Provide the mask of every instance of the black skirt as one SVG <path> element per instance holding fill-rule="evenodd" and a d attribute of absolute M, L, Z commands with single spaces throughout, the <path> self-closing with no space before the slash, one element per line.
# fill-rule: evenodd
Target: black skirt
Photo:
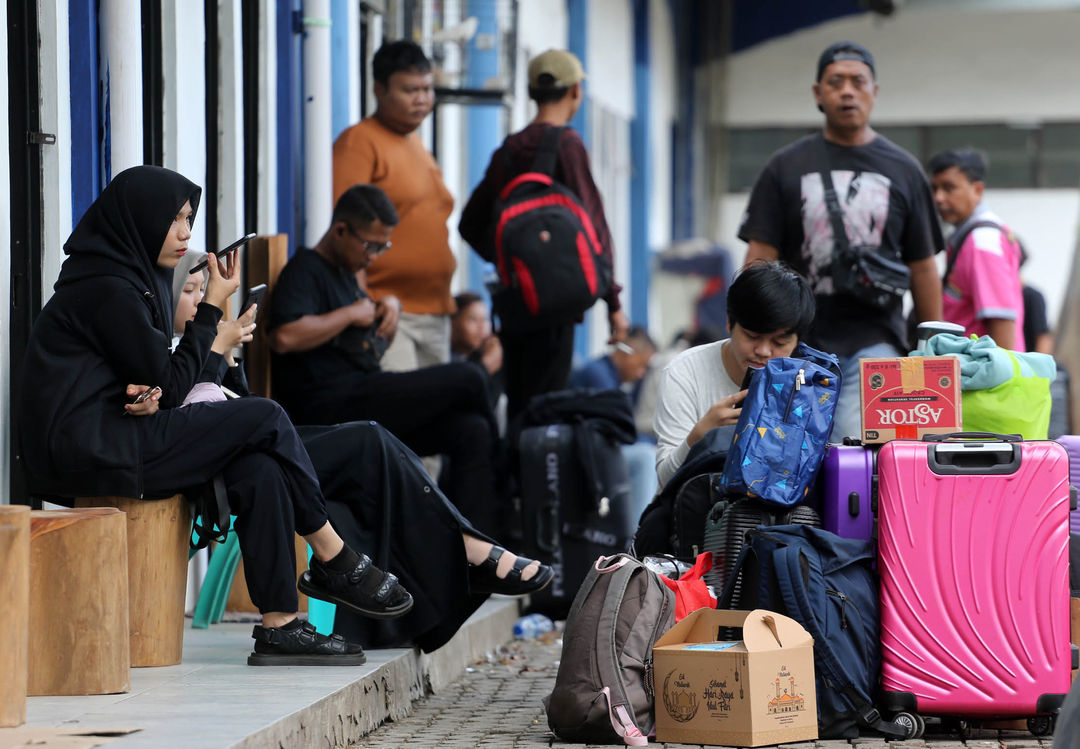
<path fill-rule="evenodd" d="M 372 557 L 377 566 L 394 573 L 414 597 L 415 604 L 408 614 L 393 620 L 372 620 L 337 607 L 334 631 L 369 648 L 401 647 L 416 644 L 428 653 L 445 644 L 488 596 L 470 593 L 462 533 L 484 540 L 492 540 L 476 530 L 439 489 L 415 454 L 391 433 L 370 420 L 326 427 L 310 426 L 297 428 L 315 467 L 324 494 L 331 523 L 349 546 Z"/>

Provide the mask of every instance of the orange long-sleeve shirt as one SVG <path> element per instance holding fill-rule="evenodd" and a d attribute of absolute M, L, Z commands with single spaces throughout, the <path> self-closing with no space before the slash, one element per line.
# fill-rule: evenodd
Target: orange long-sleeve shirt
<path fill-rule="evenodd" d="M 457 263 L 448 244 L 447 221 L 453 209 L 453 198 L 444 184 L 440 169 L 416 133 L 402 135 L 385 127 L 372 116 L 345 130 L 336 140 L 333 147 L 333 189 L 335 202 L 345 190 L 356 184 L 366 183 L 378 186 L 388 195 L 399 216 L 399 223 L 392 233 L 392 249 L 374 260 L 367 268 L 367 283 L 374 299 L 393 293 L 401 301 L 403 311 L 416 314 L 449 314 L 455 309 L 449 286 Z"/>

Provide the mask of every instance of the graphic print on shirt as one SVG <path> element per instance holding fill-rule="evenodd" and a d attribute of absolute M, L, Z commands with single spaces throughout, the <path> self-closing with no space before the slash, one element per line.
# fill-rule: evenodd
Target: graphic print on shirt
<path fill-rule="evenodd" d="M 849 245 L 871 248 L 880 247 L 885 226 L 888 219 L 891 181 L 886 176 L 872 172 L 858 172 L 847 170 L 832 170 L 831 175 L 843 214 L 843 218 Z M 801 176 L 801 211 L 804 237 L 801 252 L 808 269 L 808 279 L 815 294 L 830 294 L 834 291 L 831 270 L 833 251 L 833 230 L 824 196 L 824 187 L 821 174 L 815 171 Z"/>

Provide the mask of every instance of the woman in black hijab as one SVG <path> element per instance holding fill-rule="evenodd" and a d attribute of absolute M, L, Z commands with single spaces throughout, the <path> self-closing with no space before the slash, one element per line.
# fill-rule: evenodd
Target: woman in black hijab
<path fill-rule="evenodd" d="M 82 217 L 64 248 L 67 255 L 53 294 L 34 325 L 17 396 L 19 435 L 31 493 L 42 497 L 119 496 L 158 499 L 222 475 L 241 548 L 251 597 L 264 619 L 254 630 L 255 650 L 248 659 L 250 665 L 351 665 L 365 662 L 361 647 L 338 636 L 324 637 L 298 618 L 293 530 L 304 536 L 315 553 L 304 579 L 304 592 L 372 617 L 397 617 L 412 608 L 412 597 L 396 580 L 344 544 L 328 521 L 323 497 L 312 464 L 287 416 L 275 402 L 254 398 L 176 408 L 197 380 L 210 353 L 225 301 L 239 286 L 235 254 L 222 263 L 211 257 L 206 297 L 172 353 L 171 272 L 185 253 L 202 190 L 178 173 L 144 165 L 119 173 Z M 136 404 L 132 400 L 154 385 L 161 393 Z"/>

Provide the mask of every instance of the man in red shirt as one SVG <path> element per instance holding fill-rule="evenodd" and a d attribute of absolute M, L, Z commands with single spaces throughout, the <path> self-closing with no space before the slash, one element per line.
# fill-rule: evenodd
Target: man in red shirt
<path fill-rule="evenodd" d="M 536 117 L 526 128 L 509 136 L 493 156 L 483 179 L 474 191 L 463 211 L 459 227 L 461 235 L 485 261 L 494 262 L 491 227 L 499 191 L 514 177 L 531 168 L 545 132 L 551 127 L 566 127 L 583 102 L 582 80 L 586 77 L 578 58 L 566 50 L 548 50 L 531 61 L 529 67 L 529 94 L 538 106 Z M 538 330 L 523 331 L 502 329 L 503 363 L 510 418 L 522 410 L 532 396 L 566 387 L 571 368 L 574 320 L 551 324 Z M 604 254 L 612 260 L 612 240 L 606 221 L 601 197 L 591 175 L 588 156 L 581 138 L 574 130 L 566 128 L 560 137 L 554 179 L 575 193 L 590 217 Z M 606 299 L 611 329 L 611 342 L 623 339 L 630 325 L 618 301 L 619 284 L 613 283 Z"/>

